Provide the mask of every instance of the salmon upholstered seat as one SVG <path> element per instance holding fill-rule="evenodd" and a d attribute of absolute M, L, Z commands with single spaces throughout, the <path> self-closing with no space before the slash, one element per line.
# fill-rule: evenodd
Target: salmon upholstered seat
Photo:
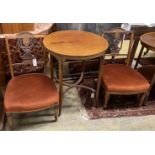
<path fill-rule="evenodd" d="M 103 75 L 103 81 L 105 86 L 108 91 L 113 92 L 128 92 L 144 91 L 149 89 L 149 84 L 147 80 L 139 73 L 135 70 L 125 65 L 121 64 L 108 64 L 104 66 Z"/>
<path fill-rule="evenodd" d="M 20 112 L 24 112 L 42 109 L 50 107 L 55 105 L 59 103 L 59 95 L 57 91 L 56 87 L 52 80 L 46 76 L 42 74 L 36 74 L 38 73 L 21 75 L 16 77 L 13 77 L 9 82 L 7 86 L 5 94 L 5 98 L 4 103 L 6 112 L 9 113 Z"/>

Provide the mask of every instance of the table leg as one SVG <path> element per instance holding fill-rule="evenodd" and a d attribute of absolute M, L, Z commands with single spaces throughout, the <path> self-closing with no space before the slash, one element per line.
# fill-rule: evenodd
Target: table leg
<path fill-rule="evenodd" d="M 135 65 L 135 69 L 136 69 L 141 58 L 141 56 L 143 52 L 144 46 L 142 46 L 139 54 Z"/>
<path fill-rule="evenodd" d="M 55 78 L 54 77 L 54 66 L 53 61 L 53 57 L 50 53 L 50 61 L 51 73 L 51 79 Z"/>
<path fill-rule="evenodd" d="M 63 61 L 61 57 L 58 61 L 59 61 L 59 117 L 61 114 L 62 105 L 63 91 Z"/>
<path fill-rule="evenodd" d="M 147 49 L 144 53 L 144 57 L 149 51 L 149 49 Z"/>
<path fill-rule="evenodd" d="M 103 68 L 104 62 L 103 63 L 104 58 L 103 55 L 100 59 L 99 71 L 97 85 L 96 94 L 95 99 L 96 97 L 96 106 L 100 105 L 99 104 L 99 95 L 101 83 L 102 76 L 103 72 Z"/>

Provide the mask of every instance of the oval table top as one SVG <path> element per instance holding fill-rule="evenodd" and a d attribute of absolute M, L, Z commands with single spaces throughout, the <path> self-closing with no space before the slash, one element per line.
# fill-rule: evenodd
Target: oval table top
<path fill-rule="evenodd" d="M 141 36 L 140 37 L 141 43 L 145 45 L 143 46 L 145 46 L 150 49 L 153 50 L 155 50 L 155 32 L 148 32 L 150 33 L 146 33 Z"/>
<path fill-rule="evenodd" d="M 56 56 L 62 56 L 68 58 L 82 58 L 80 59 L 87 58 L 95 58 L 95 57 L 103 55 L 108 47 L 108 43 L 105 39 L 100 36 L 93 33 L 84 31 L 76 30 L 66 30 L 64 31 L 58 31 L 50 34 L 45 37 L 43 41 L 44 46 L 49 50 L 50 50 L 50 53 Z"/>

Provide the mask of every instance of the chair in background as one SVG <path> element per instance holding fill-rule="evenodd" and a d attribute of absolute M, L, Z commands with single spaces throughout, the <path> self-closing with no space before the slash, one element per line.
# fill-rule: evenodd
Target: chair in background
<path fill-rule="evenodd" d="M 105 91 L 105 95 L 104 99 L 103 108 L 106 108 L 110 97 L 110 95 L 126 95 L 141 94 L 139 105 L 140 106 L 142 105 L 147 94 L 150 86 L 147 80 L 137 71 L 131 68 L 130 65 L 132 61 L 131 62 L 130 58 L 133 42 L 133 33 L 129 31 L 119 30 L 111 30 L 113 31 L 109 31 L 108 34 L 114 36 L 112 35 L 118 36 L 122 35 L 124 39 L 128 39 L 129 41 L 129 46 L 127 54 L 121 54 L 117 51 L 113 50 L 110 51 L 113 51 L 105 56 L 108 56 L 113 57 L 113 63 L 104 65 L 103 70 L 103 79 L 102 77 L 103 86 Z M 119 64 L 116 62 L 115 64 L 116 57 L 121 55 L 126 56 L 125 64 Z"/>
<path fill-rule="evenodd" d="M 28 113 L 32 112 L 39 111 L 51 108 L 54 108 L 54 113 L 55 121 L 57 121 L 58 112 L 59 100 L 59 94 L 55 85 L 52 79 L 51 79 L 45 75 L 40 73 L 32 73 L 26 72 L 29 74 L 17 74 L 17 72 L 14 73 L 15 66 L 17 66 L 21 64 L 31 66 L 36 69 L 42 63 L 33 50 L 32 50 L 36 40 L 34 40 L 40 38 L 44 39 L 44 35 L 32 35 L 31 33 L 25 32 L 24 32 L 15 37 L 6 36 L 6 43 L 9 65 L 9 67 L 12 79 L 8 82 L 5 93 L 4 98 L 4 105 L 7 118 L 10 129 L 13 129 L 13 120 L 12 118 L 13 114 L 18 113 Z M 16 51 L 16 55 L 15 56 L 11 49 L 12 47 L 9 42 L 14 40 L 16 40 L 16 46 L 18 46 L 18 51 Z M 16 61 L 15 62 L 17 54 L 20 61 L 20 62 Z"/>

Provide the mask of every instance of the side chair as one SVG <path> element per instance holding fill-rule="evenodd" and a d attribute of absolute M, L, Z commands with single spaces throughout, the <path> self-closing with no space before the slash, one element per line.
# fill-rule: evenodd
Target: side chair
<path fill-rule="evenodd" d="M 131 63 L 130 57 L 133 43 L 133 32 L 131 31 L 119 30 L 115 29 L 117 30 L 112 30 L 105 33 L 114 37 L 116 36 L 117 37 L 121 35 L 122 35 L 124 40 L 129 40 L 128 49 L 127 54 L 121 54 L 120 52 L 113 50 L 111 50 L 111 53 L 106 54 L 106 56 L 111 57 L 115 61 L 111 64 L 108 64 L 108 63 L 104 65 L 103 70 L 102 83 L 105 93 L 103 105 L 103 108 L 107 108 L 108 102 L 111 94 L 112 95 L 127 95 L 140 94 L 141 96 L 139 104 L 139 106 L 143 105 L 144 101 L 150 87 L 150 85 L 148 81 L 137 71 L 130 67 Z M 115 64 L 115 62 L 116 58 L 121 56 L 126 57 L 125 62 L 125 64 L 119 64 L 118 65 L 117 60 Z M 122 47 L 122 42 L 120 42 L 120 47 Z M 104 33 L 103 36 L 105 36 Z"/>
<path fill-rule="evenodd" d="M 32 35 L 31 33 L 27 32 L 22 32 L 15 37 L 7 36 L 5 37 L 7 52 L 11 77 L 13 77 L 9 81 L 6 87 L 6 89 L 4 97 L 4 106 L 7 118 L 8 123 L 11 130 L 14 129 L 13 116 L 13 114 L 29 113 L 34 112 L 41 111 L 47 109 L 53 108 L 54 110 L 54 120 L 57 121 L 58 116 L 59 98 L 59 94 L 55 85 L 54 81 L 47 76 L 42 73 L 31 73 L 19 75 L 16 76 L 14 73 L 14 69 L 16 65 L 20 65 L 14 61 L 14 56 L 10 49 L 10 43 L 14 38 L 16 41 L 16 43 L 18 47 L 18 51 L 17 52 L 19 57 L 22 61 L 21 62 L 26 64 L 33 65 L 34 68 L 37 68 L 39 61 L 35 55 L 32 51 L 34 44 L 36 38 L 42 38 L 45 36 L 43 35 Z"/>

